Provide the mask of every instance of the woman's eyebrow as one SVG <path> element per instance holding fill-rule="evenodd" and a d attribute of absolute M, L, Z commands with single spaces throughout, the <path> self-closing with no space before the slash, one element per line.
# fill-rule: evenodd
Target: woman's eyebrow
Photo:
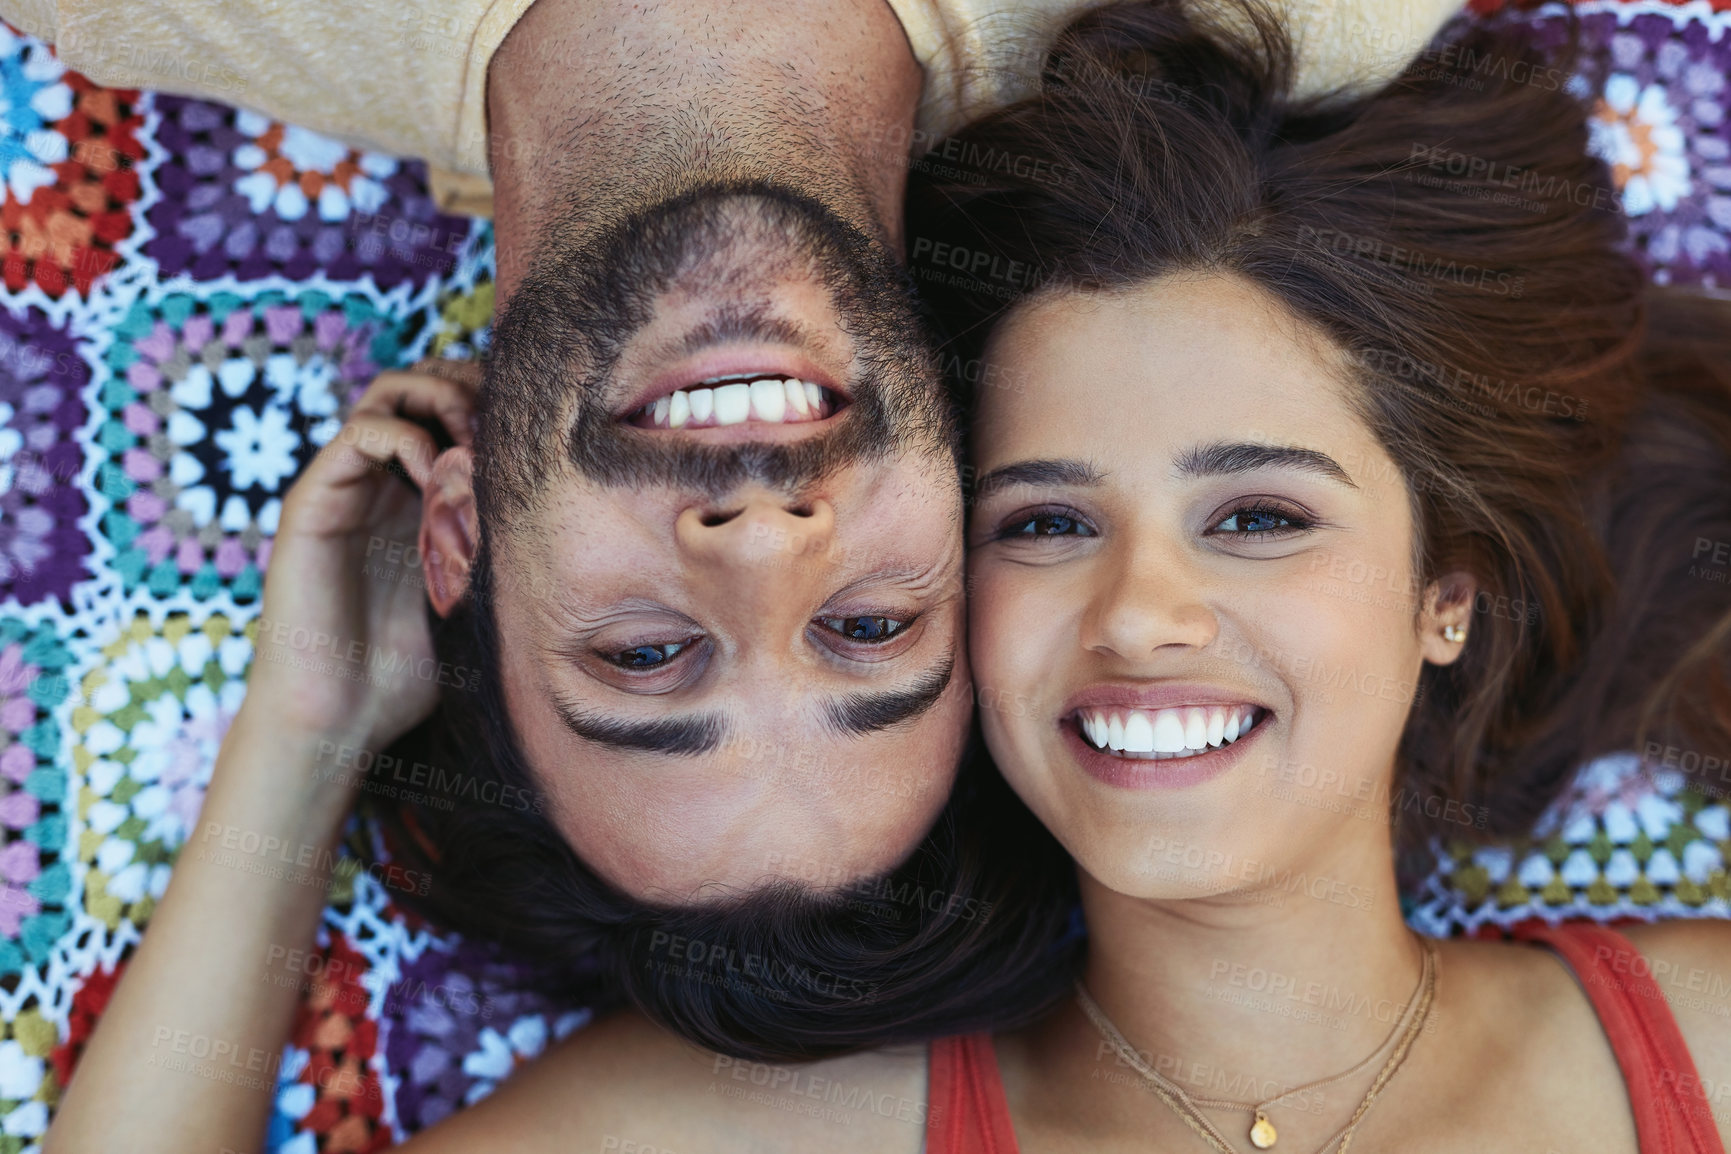
<path fill-rule="evenodd" d="M 1185 478 L 1237 474 L 1271 466 L 1292 468 L 1317 474 L 1355 488 L 1355 483 L 1341 465 L 1328 455 L 1311 449 L 1244 442 L 1214 442 L 1187 450 L 1176 460 L 1175 469 L 1178 476 Z"/>
<path fill-rule="evenodd" d="M 1105 476 L 1087 462 L 1071 459 L 1036 459 L 1017 462 L 993 470 L 980 477 L 975 486 L 973 497 L 975 501 L 982 500 L 998 489 L 1019 484 L 1039 487 L 1092 486 L 1100 484 Z"/>

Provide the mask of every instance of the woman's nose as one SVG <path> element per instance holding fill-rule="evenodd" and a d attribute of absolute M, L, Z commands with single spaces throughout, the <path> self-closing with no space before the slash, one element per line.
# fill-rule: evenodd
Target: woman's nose
<path fill-rule="evenodd" d="M 1143 662 L 1167 646 L 1201 650 L 1218 636 L 1219 621 L 1181 562 L 1164 559 L 1156 561 L 1144 556 L 1129 558 L 1108 572 L 1095 595 L 1083 624 L 1083 647 L 1110 654 L 1129 662 Z"/>

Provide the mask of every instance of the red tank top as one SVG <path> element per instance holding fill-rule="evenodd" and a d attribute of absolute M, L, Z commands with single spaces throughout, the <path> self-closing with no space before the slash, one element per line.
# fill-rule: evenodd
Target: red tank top
<path fill-rule="evenodd" d="M 1640 1154 L 1725 1154 L 1710 1112 L 1684 1089 L 1700 1085 L 1695 1066 L 1649 968 L 1645 974 L 1613 968 L 1613 959 L 1638 955 L 1633 944 L 1616 931 L 1591 923 L 1557 927 L 1527 922 L 1513 930 L 1515 938 L 1547 944 L 1575 971 L 1599 1018 L 1625 1078 L 1635 1119 Z M 990 1035 L 980 1034 L 934 1041 L 930 1051 L 926 1154 L 1019 1154 Z"/>

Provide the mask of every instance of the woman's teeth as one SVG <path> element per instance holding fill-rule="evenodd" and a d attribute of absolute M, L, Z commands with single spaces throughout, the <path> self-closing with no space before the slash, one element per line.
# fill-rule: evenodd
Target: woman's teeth
<path fill-rule="evenodd" d="M 1155 710 L 1085 709 L 1078 712 L 1078 724 L 1085 739 L 1097 749 L 1124 757 L 1157 759 L 1189 757 L 1228 745 L 1255 726 L 1263 711 L 1252 705 L 1224 707 L 1185 707 Z"/>
<path fill-rule="evenodd" d="M 795 379 L 770 378 L 722 383 L 719 377 L 690 388 L 678 390 L 642 407 L 631 417 L 637 424 L 654 428 L 695 428 L 727 426 L 753 421 L 764 423 L 796 423 L 818 421 L 830 415 L 837 407 L 834 393 L 820 385 Z"/>

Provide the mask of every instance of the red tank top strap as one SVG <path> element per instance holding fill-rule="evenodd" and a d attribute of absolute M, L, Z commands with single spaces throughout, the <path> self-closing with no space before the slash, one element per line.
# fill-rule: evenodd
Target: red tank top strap
<path fill-rule="evenodd" d="M 1555 950 L 1576 974 L 1600 1020 L 1627 1083 L 1641 1154 L 1726 1154 L 1710 1111 L 1685 1093 L 1685 1087 L 1699 1086 L 1696 1068 L 1665 999 L 1638 949 L 1625 937 L 1611 928 L 1587 922 L 1556 926 L 1527 921 L 1510 930 L 1516 939 L 1542 943 Z"/>
<path fill-rule="evenodd" d="M 937 1040 L 930 1045 L 928 1072 L 928 1101 L 925 1154 L 1019 1154 L 990 1035 L 985 1033 Z"/>

